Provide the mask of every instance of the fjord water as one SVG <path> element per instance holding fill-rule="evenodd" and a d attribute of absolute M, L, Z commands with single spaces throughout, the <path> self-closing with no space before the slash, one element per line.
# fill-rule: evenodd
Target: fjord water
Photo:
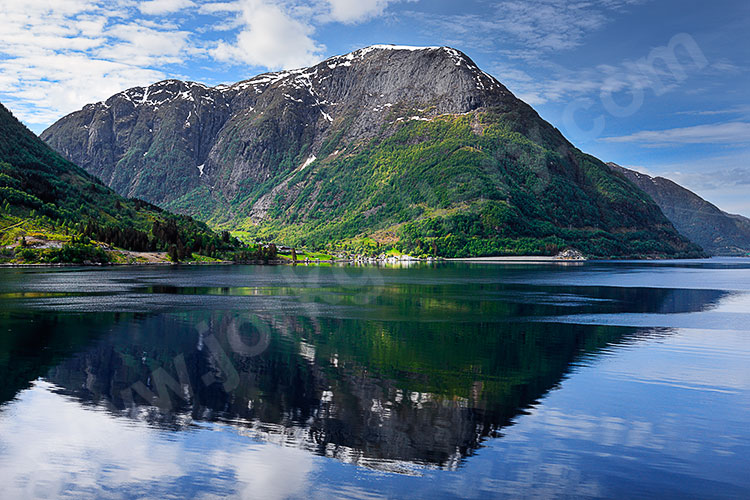
<path fill-rule="evenodd" d="M 749 498 L 750 489 L 750 259 L 713 259 L 702 261 L 619 262 L 560 265 L 437 264 L 406 267 L 284 267 L 241 266 L 0 269 L 0 488 L 3 498 L 483 498 L 571 497 L 610 498 Z"/>

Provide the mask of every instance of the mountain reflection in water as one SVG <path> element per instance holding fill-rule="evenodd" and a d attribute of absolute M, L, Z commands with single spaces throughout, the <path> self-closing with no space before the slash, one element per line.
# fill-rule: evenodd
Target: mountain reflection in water
<path fill-rule="evenodd" d="M 100 301 L 79 293 L 77 302 L 55 291 L 0 299 L 24 306 L 0 312 L 4 328 L 0 350 L 3 401 L 8 401 L 39 377 L 55 385 L 53 390 L 117 415 L 137 419 L 161 429 L 188 430 L 198 422 L 223 422 L 259 439 L 382 470 L 408 472 L 407 463 L 455 470 L 489 438 L 500 436 L 506 427 L 560 383 L 575 365 L 588 363 L 618 344 L 636 341 L 641 336 L 668 335 L 670 331 L 528 320 L 572 313 L 673 313 L 701 311 L 727 295 L 727 291 L 581 286 L 528 286 L 487 282 L 431 283 L 389 281 L 387 276 L 375 292 L 329 284 L 319 288 L 303 282 L 270 283 L 260 287 L 130 283 L 114 295 L 112 311 L 141 300 L 145 305 L 142 312 L 88 312 L 80 311 L 82 304 Z M 150 310 L 151 298 L 168 304 L 170 296 L 191 299 L 190 306 L 177 311 Z M 61 304 L 74 305 L 70 312 L 58 312 Z"/>

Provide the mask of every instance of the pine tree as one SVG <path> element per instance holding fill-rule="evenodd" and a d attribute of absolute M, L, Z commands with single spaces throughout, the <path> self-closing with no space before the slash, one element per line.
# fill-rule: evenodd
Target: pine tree
<path fill-rule="evenodd" d="M 178 259 L 181 260 L 186 260 L 189 255 L 187 249 L 182 243 L 178 241 L 177 247 L 178 255 Z"/>
<path fill-rule="evenodd" d="M 168 252 L 168 256 L 171 261 L 175 263 L 176 263 L 180 262 L 178 249 L 176 245 L 172 244 L 169 248 Z"/>

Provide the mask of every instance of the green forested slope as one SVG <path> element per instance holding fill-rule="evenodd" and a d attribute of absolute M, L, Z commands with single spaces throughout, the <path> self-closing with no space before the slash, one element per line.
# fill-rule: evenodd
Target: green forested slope
<path fill-rule="evenodd" d="M 283 187 L 275 192 L 268 211 L 258 225 L 242 213 L 243 207 L 252 205 L 269 190 L 262 185 L 248 196 L 228 201 L 234 222 L 254 237 L 310 247 L 375 252 L 393 249 L 417 255 L 438 255 L 446 257 L 515 254 L 553 254 L 571 245 L 591 256 L 700 255 L 700 250 L 678 234 L 651 199 L 629 182 L 611 173 L 604 163 L 570 146 L 552 126 L 532 135 L 536 141 L 523 134 L 523 120 L 511 113 L 487 111 L 458 115 L 444 115 L 431 120 L 412 120 L 400 123 L 373 140 L 347 147 L 335 144 L 324 145 L 322 151 L 331 153 L 285 179 L 273 180 Z M 213 221 L 222 224 L 221 215 Z"/>
<path fill-rule="evenodd" d="M 0 104 L 0 245 L 5 245 L 0 260 L 64 262 L 85 260 L 107 262 L 113 257 L 92 243 L 91 239 L 134 251 L 170 251 L 176 258 L 192 258 L 192 252 L 207 254 L 230 250 L 234 247 L 227 237 L 223 239 L 205 225 L 185 216 L 175 216 L 142 200 L 128 200 L 118 195 L 82 169 L 62 158 L 16 119 L 7 108 Z M 26 238 L 42 241 L 58 241 L 57 245 L 36 245 L 46 248 L 42 250 L 29 243 Z"/>

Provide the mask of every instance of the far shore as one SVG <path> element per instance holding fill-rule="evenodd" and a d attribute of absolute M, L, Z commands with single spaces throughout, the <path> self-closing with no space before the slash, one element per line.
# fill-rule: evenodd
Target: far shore
<path fill-rule="evenodd" d="M 0 268 L 32 268 L 55 267 L 119 267 L 142 266 L 209 266 L 258 265 L 285 266 L 290 265 L 302 266 L 324 264 L 330 265 L 334 264 L 363 265 L 404 264 L 453 262 L 476 263 L 486 263 L 549 264 L 577 264 L 592 261 L 588 259 L 568 259 L 551 256 L 492 256 L 490 257 L 458 258 L 443 258 L 421 259 L 414 258 L 401 260 L 393 259 L 336 259 L 332 260 L 314 259 L 293 261 L 289 259 L 277 259 L 266 262 L 260 261 L 245 261 L 241 262 L 227 261 L 184 261 L 177 263 L 166 261 L 117 262 L 107 263 L 7 263 L 0 263 Z M 629 259 L 603 260 L 611 262 L 615 261 L 652 262 L 675 260 L 671 258 L 662 259 L 652 258 L 650 259 Z M 717 256 L 725 258 L 750 258 L 750 256 Z M 593 261 L 602 261 L 597 258 Z"/>
<path fill-rule="evenodd" d="M 566 259 L 553 256 L 491 256 L 489 257 L 459 258 L 452 258 L 444 259 L 445 261 L 458 262 L 510 262 L 533 263 L 556 263 L 585 262 L 587 259 Z"/>
<path fill-rule="evenodd" d="M 90 267 L 143 266 L 175 266 L 179 265 L 188 266 L 224 265 L 300 265 L 333 264 L 373 265 L 388 264 L 405 264 L 451 262 L 502 263 L 562 263 L 583 262 L 587 259 L 565 259 L 549 256 L 496 256 L 492 257 L 458 258 L 442 258 L 420 259 L 416 258 L 402 259 L 336 259 L 332 260 L 324 259 L 302 259 L 295 261 L 288 259 L 276 259 L 265 262 L 261 261 L 245 261 L 241 262 L 227 261 L 184 261 L 177 263 L 164 260 L 163 261 L 153 260 L 135 262 L 87 263 L 0 263 L 0 268 L 12 267 L 16 268 L 27 267 Z"/>

